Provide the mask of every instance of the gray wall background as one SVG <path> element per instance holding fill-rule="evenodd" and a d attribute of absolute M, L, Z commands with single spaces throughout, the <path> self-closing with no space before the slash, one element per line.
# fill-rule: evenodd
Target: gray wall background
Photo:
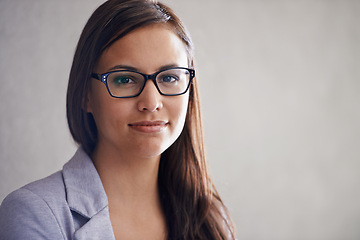
<path fill-rule="evenodd" d="M 360 239 L 360 29 L 360 0 L 221 0 L 165 0 L 180 16 L 188 27 L 196 45 L 197 72 L 200 84 L 209 166 L 214 181 L 233 217 L 239 239 L 273 240 L 351 240 Z M 56 1 L 52 0 L 0 0 L 0 201 L 10 192 L 29 182 L 46 176 L 60 169 L 76 150 L 67 128 L 65 113 L 65 96 L 68 76 L 75 47 L 83 26 L 92 12 L 103 0 Z"/>

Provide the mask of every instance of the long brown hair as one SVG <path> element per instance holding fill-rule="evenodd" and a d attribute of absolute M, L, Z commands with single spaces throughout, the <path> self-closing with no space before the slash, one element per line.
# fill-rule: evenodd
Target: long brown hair
<path fill-rule="evenodd" d="M 195 77 L 189 91 L 189 101 L 185 123 L 183 130 L 179 137 L 161 156 L 158 179 L 160 195 L 167 222 L 169 239 L 235 239 L 232 224 L 228 213 L 208 175 L 206 164 L 197 81 Z M 96 62 L 104 50 L 117 40 L 134 30 L 152 24 L 166 23 L 170 25 L 175 32 L 185 44 L 188 54 L 189 67 L 193 67 L 193 46 L 190 36 L 181 21 L 170 8 L 154 0 L 109 0 L 96 9 L 85 26 L 81 35 L 76 49 L 70 74 L 67 95 L 67 117 L 70 131 L 75 141 L 91 156 L 97 142 L 97 129 L 92 115 L 86 112 L 86 99 L 89 88 L 90 75 Z"/>

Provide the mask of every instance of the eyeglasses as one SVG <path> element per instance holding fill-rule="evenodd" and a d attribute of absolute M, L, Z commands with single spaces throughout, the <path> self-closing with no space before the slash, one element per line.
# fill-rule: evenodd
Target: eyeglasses
<path fill-rule="evenodd" d="M 128 70 L 123 70 L 113 71 L 106 73 L 102 74 L 98 74 L 92 73 L 90 76 L 102 82 L 106 85 L 108 91 L 112 97 L 119 98 L 130 98 L 135 97 L 140 95 L 144 88 L 147 80 L 152 79 L 157 89 L 161 95 L 170 96 L 175 96 L 185 94 L 188 90 L 193 78 L 195 77 L 195 70 L 187 68 L 179 67 L 175 67 L 156 72 L 156 73 L 149 75 L 144 74 L 136 71 Z"/>

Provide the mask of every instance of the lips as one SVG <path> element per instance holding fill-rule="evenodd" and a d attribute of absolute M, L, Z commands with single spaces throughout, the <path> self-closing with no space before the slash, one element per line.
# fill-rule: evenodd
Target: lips
<path fill-rule="evenodd" d="M 136 122 L 128 124 L 128 126 L 137 131 L 147 133 L 155 133 L 160 132 L 166 128 L 167 128 L 168 124 L 168 122 L 164 121 L 142 121 L 140 122 Z"/>

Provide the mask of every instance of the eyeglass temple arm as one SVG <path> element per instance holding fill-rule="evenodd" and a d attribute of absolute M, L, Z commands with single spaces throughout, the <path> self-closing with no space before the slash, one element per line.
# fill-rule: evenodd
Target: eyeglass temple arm
<path fill-rule="evenodd" d="M 98 80 L 102 81 L 102 76 L 103 75 L 99 74 L 92 73 L 91 76 L 92 77 Z"/>

